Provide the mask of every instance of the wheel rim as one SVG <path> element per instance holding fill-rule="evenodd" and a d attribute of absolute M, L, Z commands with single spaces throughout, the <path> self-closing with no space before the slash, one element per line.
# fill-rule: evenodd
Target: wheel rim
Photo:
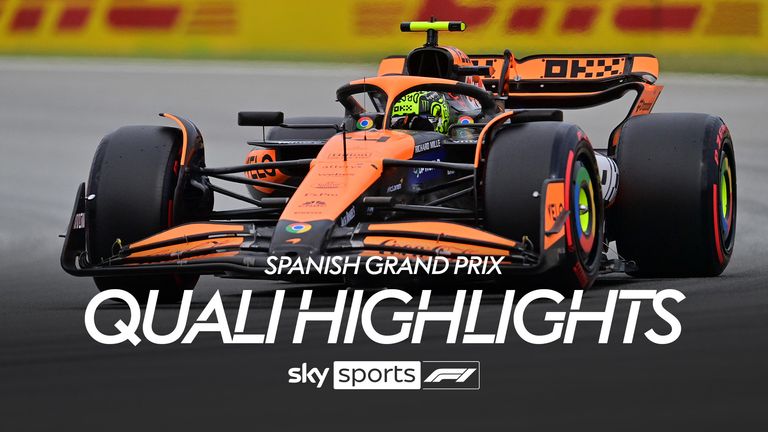
<path fill-rule="evenodd" d="M 732 230 L 734 205 L 733 200 L 733 171 L 731 165 L 730 159 L 727 153 L 723 152 L 721 156 L 719 187 L 719 200 L 720 232 L 726 245 L 728 244 Z"/>
<path fill-rule="evenodd" d="M 594 190 L 592 179 L 586 166 L 579 162 L 577 166 L 574 182 L 573 193 L 573 202 L 578 204 L 574 210 L 576 214 L 575 221 L 577 238 L 580 246 L 583 251 L 588 254 L 592 251 L 595 245 L 596 221 L 596 214 Z"/>

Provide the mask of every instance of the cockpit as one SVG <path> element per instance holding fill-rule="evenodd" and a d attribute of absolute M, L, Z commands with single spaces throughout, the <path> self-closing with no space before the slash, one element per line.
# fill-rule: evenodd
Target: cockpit
<path fill-rule="evenodd" d="M 459 139 L 468 139 L 474 137 L 480 130 L 472 125 L 485 123 L 498 113 L 498 108 L 491 96 L 484 90 L 474 86 L 461 83 L 432 83 L 410 86 L 394 86 L 398 91 L 391 100 L 387 93 L 373 82 L 362 84 L 358 82 L 343 87 L 336 92 L 340 103 L 345 106 L 345 125 L 348 131 L 378 129 L 425 131 L 433 131 Z M 386 81 L 392 82 L 396 77 L 386 77 Z M 370 81 L 382 81 L 381 77 Z"/>

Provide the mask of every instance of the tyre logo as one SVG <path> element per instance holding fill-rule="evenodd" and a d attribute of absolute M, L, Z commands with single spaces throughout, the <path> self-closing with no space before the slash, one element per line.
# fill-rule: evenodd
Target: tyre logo
<path fill-rule="evenodd" d="M 287 226 L 286 229 L 287 232 L 295 234 L 301 234 L 309 231 L 313 227 L 309 224 L 305 223 L 294 223 Z"/>

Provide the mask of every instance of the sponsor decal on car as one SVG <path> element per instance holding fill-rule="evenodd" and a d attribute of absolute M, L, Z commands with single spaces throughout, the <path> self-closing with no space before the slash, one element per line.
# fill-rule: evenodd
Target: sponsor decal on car
<path fill-rule="evenodd" d="M 417 153 L 421 153 L 430 150 L 437 149 L 441 147 L 441 141 L 439 140 L 432 140 L 420 144 L 416 144 L 414 148 L 414 152 Z"/>
<path fill-rule="evenodd" d="M 307 223 L 294 223 L 287 226 L 286 227 L 286 231 L 290 233 L 296 234 L 300 234 L 305 233 L 311 230 L 312 229 L 312 225 Z"/>
<path fill-rule="evenodd" d="M 84 229 L 86 226 L 85 217 L 85 213 L 77 213 L 74 218 L 73 220 L 72 227 L 73 230 Z"/>
<path fill-rule="evenodd" d="M 360 118 L 359 118 L 356 123 L 356 128 L 359 130 L 367 130 L 372 128 L 374 124 L 374 122 L 372 118 L 365 116 Z"/>
<path fill-rule="evenodd" d="M 388 186 L 386 190 L 386 193 L 392 193 L 398 191 L 402 189 L 402 178 L 400 182 L 401 183 L 398 183 Z"/>
<path fill-rule="evenodd" d="M 340 219 L 340 225 L 342 226 L 346 226 L 354 219 L 356 214 L 355 208 L 353 205 L 349 210 L 342 215 Z"/>
<path fill-rule="evenodd" d="M 324 207 L 327 205 L 325 201 L 317 200 L 313 200 L 309 201 L 306 201 L 301 204 L 300 207 L 309 207 L 311 208 Z"/>

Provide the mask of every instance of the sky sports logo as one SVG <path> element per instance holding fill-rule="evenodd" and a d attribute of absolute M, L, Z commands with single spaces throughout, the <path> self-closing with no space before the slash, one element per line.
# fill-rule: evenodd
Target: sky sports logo
<path fill-rule="evenodd" d="M 478 361 L 335 361 L 332 368 L 311 367 L 306 363 L 288 370 L 289 384 L 308 384 L 320 389 L 330 381 L 334 390 L 480 390 L 480 366 Z"/>

